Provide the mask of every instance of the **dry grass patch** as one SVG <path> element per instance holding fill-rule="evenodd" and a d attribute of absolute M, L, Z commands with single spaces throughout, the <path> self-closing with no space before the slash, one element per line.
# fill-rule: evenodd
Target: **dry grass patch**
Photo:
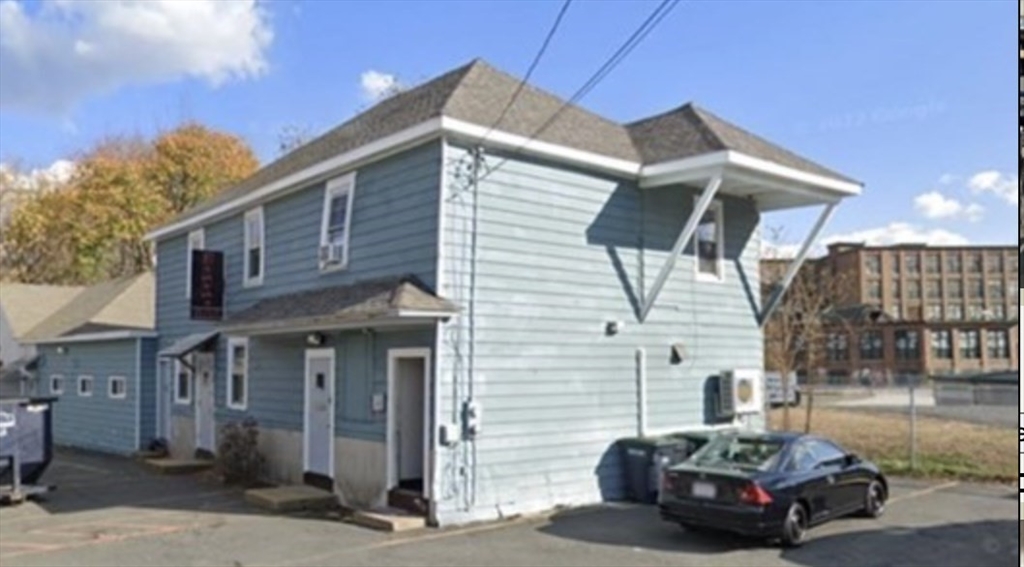
<path fill-rule="evenodd" d="M 911 471 L 910 458 L 909 416 L 902 414 L 891 414 L 829 408 L 815 408 L 813 412 L 811 432 L 834 440 L 850 450 L 875 462 L 889 474 L 968 480 L 1012 482 L 1017 473 L 1018 462 L 1012 458 L 1016 444 L 1011 430 L 931 417 L 916 417 L 916 467 Z M 791 429 L 803 429 L 805 414 L 804 408 L 793 408 L 790 415 Z M 783 422 L 782 410 L 775 410 L 770 415 L 769 423 L 773 429 L 780 429 Z"/>

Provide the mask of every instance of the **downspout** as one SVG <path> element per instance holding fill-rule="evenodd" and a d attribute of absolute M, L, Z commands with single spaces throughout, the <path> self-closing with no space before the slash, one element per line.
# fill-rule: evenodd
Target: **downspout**
<path fill-rule="evenodd" d="M 647 400 L 647 380 L 646 353 L 644 347 L 638 347 L 635 353 L 636 364 L 637 396 L 637 436 L 642 438 L 647 436 L 648 429 Z"/>

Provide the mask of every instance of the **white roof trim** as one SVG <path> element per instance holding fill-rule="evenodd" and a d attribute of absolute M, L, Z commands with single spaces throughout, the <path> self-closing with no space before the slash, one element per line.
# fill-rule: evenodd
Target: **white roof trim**
<path fill-rule="evenodd" d="M 487 145 L 517 150 L 638 180 L 642 187 L 652 187 L 712 177 L 730 165 L 845 196 L 859 195 L 863 187 L 859 184 L 810 173 L 731 150 L 727 150 L 645 166 L 636 162 L 610 157 L 497 130 L 493 130 L 471 123 L 447 117 L 437 117 L 323 161 L 198 214 L 159 228 L 145 235 L 145 240 L 156 240 L 181 232 L 266 201 L 278 195 L 352 168 L 357 165 L 444 134 L 450 134 L 458 138 L 479 141 L 487 134 Z"/>
<path fill-rule="evenodd" d="M 445 133 L 466 137 L 479 141 L 485 136 L 488 144 L 554 158 L 564 161 L 596 168 L 607 172 L 635 176 L 640 174 L 641 164 L 632 161 L 614 158 L 591 152 L 576 149 L 498 130 L 493 130 L 453 118 L 442 117 L 442 127 Z"/>
<path fill-rule="evenodd" d="M 86 342 L 117 340 L 140 338 L 155 338 L 159 335 L 154 331 L 106 331 L 108 332 L 85 333 L 51 338 L 28 340 L 22 341 L 27 344 L 56 344 Z"/>

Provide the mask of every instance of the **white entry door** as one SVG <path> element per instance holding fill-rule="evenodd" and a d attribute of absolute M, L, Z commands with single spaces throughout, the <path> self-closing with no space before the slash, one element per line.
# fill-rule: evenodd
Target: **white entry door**
<path fill-rule="evenodd" d="M 313 473 L 329 478 L 334 478 L 334 421 L 335 355 L 333 349 L 308 349 L 306 353 L 304 443 L 304 472 Z"/>
<path fill-rule="evenodd" d="M 162 358 L 159 363 L 157 387 L 155 400 L 157 413 L 156 436 L 169 442 L 171 435 L 170 423 L 174 380 L 174 365 L 171 359 Z"/>
<path fill-rule="evenodd" d="M 388 355 L 388 380 L 389 384 L 388 405 L 388 476 L 389 488 L 399 488 L 427 495 L 430 482 L 429 437 L 431 414 L 429 371 L 430 365 L 430 352 L 426 349 L 391 349 Z"/>
<path fill-rule="evenodd" d="M 215 416 L 214 358 L 213 353 L 196 353 L 193 358 L 195 365 L 195 407 L 196 449 L 206 451 L 212 454 L 216 453 Z"/>

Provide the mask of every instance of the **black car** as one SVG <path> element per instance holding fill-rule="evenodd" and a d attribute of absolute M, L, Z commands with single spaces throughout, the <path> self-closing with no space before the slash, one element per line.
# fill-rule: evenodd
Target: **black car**
<path fill-rule="evenodd" d="M 884 513 L 888 490 L 887 480 L 875 465 L 847 451 L 828 439 L 800 433 L 752 433 L 730 432 L 715 436 L 708 443 L 686 460 L 664 470 L 659 493 L 659 508 L 662 519 L 690 529 L 708 528 L 779 541 L 789 547 L 801 545 L 810 526 L 858 512 L 875 519 Z"/>

